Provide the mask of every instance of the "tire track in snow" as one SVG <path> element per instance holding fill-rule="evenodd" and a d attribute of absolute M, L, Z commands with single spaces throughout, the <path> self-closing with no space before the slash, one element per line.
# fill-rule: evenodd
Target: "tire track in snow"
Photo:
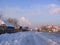
<path fill-rule="evenodd" d="M 49 45 L 45 40 L 37 35 L 33 35 L 34 39 L 35 45 Z"/>
<path fill-rule="evenodd" d="M 49 42 L 49 45 L 60 45 L 60 44 L 59 44 L 46 36 L 47 35 L 43 35 L 43 31 L 42 34 L 41 32 L 39 36 L 39 33 L 34 33 L 37 35 L 41 38 L 45 40 L 46 43 L 46 40 L 48 44 Z"/>

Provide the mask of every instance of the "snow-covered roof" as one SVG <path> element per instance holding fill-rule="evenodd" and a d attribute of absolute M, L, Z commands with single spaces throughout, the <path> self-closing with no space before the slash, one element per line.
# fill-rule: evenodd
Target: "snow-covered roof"
<path fill-rule="evenodd" d="M 5 24 L 7 26 L 14 27 L 14 25 L 13 25 L 7 21 L 5 20 L 0 20 L 0 25 Z"/>
<path fill-rule="evenodd" d="M 1 19 L 0 21 L 0 25 L 3 24 L 5 24 Z"/>

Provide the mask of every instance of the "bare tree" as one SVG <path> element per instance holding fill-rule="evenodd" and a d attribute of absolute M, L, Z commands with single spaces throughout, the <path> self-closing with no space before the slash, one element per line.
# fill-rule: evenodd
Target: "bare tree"
<path fill-rule="evenodd" d="M 6 19 L 3 14 L 0 14 L 0 19 L 5 20 Z"/>
<path fill-rule="evenodd" d="M 9 18 L 6 20 L 15 26 L 18 26 L 18 20 L 14 18 Z"/>
<path fill-rule="evenodd" d="M 2 19 L 3 15 L 1 13 L 0 15 L 0 19 Z"/>

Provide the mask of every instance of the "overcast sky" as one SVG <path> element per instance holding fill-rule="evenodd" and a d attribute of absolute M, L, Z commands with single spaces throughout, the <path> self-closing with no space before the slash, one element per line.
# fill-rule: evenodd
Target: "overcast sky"
<path fill-rule="evenodd" d="M 52 24 L 59 25 L 60 23 L 60 0 L 0 0 L 0 14 L 2 14 L 7 17 L 10 17 L 24 20 L 27 22 L 30 21 L 28 22 L 30 22 L 35 25 L 36 23 L 36 25 L 43 24 Z M 27 20 L 28 20 L 28 21 L 27 21 Z"/>

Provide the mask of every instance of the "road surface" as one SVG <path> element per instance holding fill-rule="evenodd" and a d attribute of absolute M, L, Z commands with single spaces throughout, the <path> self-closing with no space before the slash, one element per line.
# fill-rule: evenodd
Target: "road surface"
<path fill-rule="evenodd" d="M 31 31 L 29 32 L 20 32 L 12 34 L 4 34 L 0 35 L 0 45 L 60 45 L 60 37 L 55 34 L 44 32 L 35 32 Z"/>

